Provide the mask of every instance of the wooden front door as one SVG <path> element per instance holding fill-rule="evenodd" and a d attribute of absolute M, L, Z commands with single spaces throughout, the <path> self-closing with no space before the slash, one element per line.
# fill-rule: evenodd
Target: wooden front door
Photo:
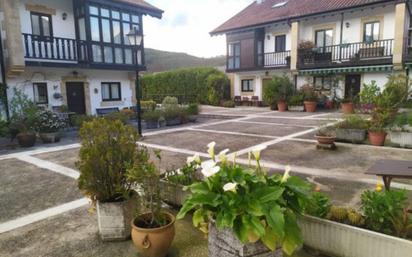
<path fill-rule="evenodd" d="M 67 101 L 68 109 L 72 112 L 76 113 L 77 114 L 86 114 L 85 97 L 84 88 L 84 84 L 81 82 L 67 82 L 66 85 Z"/>
<path fill-rule="evenodd" d="M 345 82 L 345 98 L 349 98 L 357 96 L 360 92 L 361 84 L 361 75 L 346 75 Z"/>

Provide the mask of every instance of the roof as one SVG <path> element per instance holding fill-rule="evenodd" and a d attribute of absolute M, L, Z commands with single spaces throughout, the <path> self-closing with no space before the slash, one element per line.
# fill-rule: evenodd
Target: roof
<path fill-rule="evenodd" d="M 239 13 L 211 32 L 212 35 L 223 34 L 237 29 L 259 25 L 263 25 L 268 23 L 290 19 L 320 13 L 333 11 L 367 5 L 386 2 L 394 2 L 390 0 L 287 0 L 261 0 L 260 4 L 255 1 Z M 276 4 L 280 5 L 278 8 L 272 8 Z"/>
<path fill-rule="evenodd" d="M 143 0 L 114 0 L 115 2 L 119 2 L 128 4 L 136 6 L 144 9 L 147 10 L 149 15 L 161 18 L 162 15 L 164 11 Z"/>

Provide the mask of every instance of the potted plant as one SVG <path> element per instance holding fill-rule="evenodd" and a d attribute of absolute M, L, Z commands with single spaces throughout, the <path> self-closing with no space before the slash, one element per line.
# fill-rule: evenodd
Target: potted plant
<path fill-rule="evenodd" d="M 263 94 L 264 101 L 268 103 L 272 106 L 276 104 L 279 111 L 283 112 L 287 110 L 287 101 L 288 97 L 292 94 L 293 90 L 293 86 L 288 76 L 285 74 L 281 76 L 273 76 L 272 80 L 268 85 L 264 87 Z"/>
<path fill-rule="evenodd" d="M 59 142 L 60 140 L 60 129 L 66 128 L 66 124 L 64 120 L 60 118 L 57 114 L 48 110 L 44 110 L 39 113 L 37 122 L 41 140 L 45 143 L 50 143 Z"/>
<path fill-rule="evenodd" d="M 288 107 L 289 111 L 302 112 L 304 111 L 304 95 L 299 93 L 290 97 L 290 98 L 288 101 Z"/>
<path fill-rule="evenodd" d="M 159 120 L 162 115 L 162 114 L 160 111 L 156 110 L 148 110 L 143 113 L 142 117 L 146 124 L 146 128 L 149 129 L 155 129 L 159 127 Z"/>
<path fill-rule="evenodd" d="M 354 100 L 353 89 L 351 88 L 348 93 L 346 98 L 341 101 L 341 109 L 344 114 L 353 114 L 354 112 Z"/>
<path fill-rule="evenodd" d="M 321 127 L 316 133 L 315 138 L 317 139 L 318 143 L 318 148 L 324 148 L 331 149 L 335 149 L 336 147 L 335 145 L 336 135 L 334 131 L 331 127 Z"/>
<path fill-rule="evenodd" d="M 355 143 L 360 143 L 364 142 L 366 138 L 366 134 L 368 127 L 368 121 L 367 121 L 360 116 L 358 115 L 347 115 L 343 121 L 338 123 L 336 126 L 336 140 L 341 141 Z"/>
<path fill-rule="evenodd" d="M 176 126 L 181 124 L 182 122 L 182 111 L 180 107 L 176 107 L 172 108 L 169 108 L 165 109 L 163 115 L 165 119 L 167 127 L 168 126 Z"/>
<path fill-rule="evenodd" d="M 359 95 L 360 103 L 360 108 L 363 113 L 371 113 L 375 107 L 376 98 L 378 97 L 380 93 L 380 89 L 378 85 L 377 86 L 376 81 L 371 81 L 371 83 L 369 84 L 363 84 L 362 90 L 361 91 Z"/>
<path fill-rule="evenodd" d="M 131 236 L 131 227 L 130 222 L 133 217 L 135 205 L 134 202 L 135 194 L 133 188 L 133 182 L 128 179 L 126 173 L 129 166 L 142 167 L 146 165 L 147 159 L 145 150 L 135 145 L 139 137 L 135 129 L 131 126 L 125 125 L 119 120 L 110 120 L 103 118 L 98 118 L 89 122 L 85 122 L 80 130 L 81 147 L 77 166 L 80 172 L 80 176 L 78 180 L 79 189 L 96 204 L 98 222 L 100 236 L 103 241 L 110 241 L 125 240 Z"/>
<path fill-rule="evenodd" d="M 304 104 L 306 112 L 312 113 L 316 112 L 318 101 L 318 95 L 312 85 L 307 84 L 303 86 L 302 86 L 300 90 L 304 96 Z"/>
<path fill-rule="evenodd" d="M 391 111 L 387 109 L 377 109 L 376 111 L 375 109 L 371 122 L 370 120 L 370 124 L 368 132 L 368 137 L 371 144 L 375 146 L 383 146 L 385 143 L 387 135 L 386 128 L 387 124 L 388 126 L 388 121 L 392 115 Z"/>
<path fill-rule="evenodd" d="M 146 156 L 143 166 L 137 165 L 130 166 L 127 173 L 129 180 L 134 182 L 135 186 L 139 186 L 142 193 L 141 203 L 141 208 L 136 214 L 131 223 L 132 227 L 132 241 L 141 256 L 150 257 L 164 257 L 167 255 L 175 235 L 175 216 L 168 212 L 162 209 L 161 186 L 161 178 L 160 173 L 156 166 L 153 162 L 148 162 L 148 154 Z M 160 161 L 160 151 L 155 151 L 156 155 Z"/>
<path fill-rule="evenodd" d="M 201 163 L 200 157 L 197 154 L 193 157 L 188 157 L 187 163 L 183 167 L 179 169 L 166 172 L 166 173 L 161 180 L 161 196 L 164 201 L 172 205 L 177 206 L 182 206 L 185 200 L 190 196 L 190 192 L 184 189 L 184 187 L 189 186 L 195 182 L 199 181 L 199 177 L 197 173 L 198 168 Z"/>
<path fill-rule="evenodd" d="M 401 147 L 405 147 L 412 148 L 412 112 L 404 112 L 406 113 L 401 113 L 396 116 L 394 121 L 391 125 L 389 131 L 390 141 L 395 144 L 399 145 Z"/>
<path fill-rule="evenodd" d="M 193 103 L 189 105 L 185 110 L 187 117 L 188 121 L 191 122 L 196 122 L 196 121 L 198 117 L 199 112 L 199 108 L 198 104 L 194 103 Z"/>
<path fill-rule="evenodd" d="M 302 245 L 297 219 L 308 200 L 310 186 L 302 180 L 296 177 L 290 177 L 290 167 L 287 167 L 284 175 L 275 175 L 269 176 L 262 168 L 260 164 L 260 152 L 264 147 L 255 148 L 250 155 L 254 155 L 257 165 L 255 169 L 249 169 L 236 164 L 234 155 L 227 156 L 223 154 L 217 158 L 214 153 L 215 142 L 209 144 L 210 161 L 203 162 L 201 172 L 205 179 L 188 187 L 192 194 L 185 202 L 176 218 L 182 219 L 188 212 L 193 210 L 193 224 L 204 232 L 209 232 L 209 256 L 272 256 L 271 251 L 277 251 L 280 246 L 286 254 L 290 255 Z M 215 162 L 220 161 L 219 165 Z"/>

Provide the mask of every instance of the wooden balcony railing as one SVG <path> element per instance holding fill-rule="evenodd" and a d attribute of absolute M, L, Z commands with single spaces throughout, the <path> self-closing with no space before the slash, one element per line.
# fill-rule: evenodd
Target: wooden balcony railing
<path fill-rule="evenodd" d="M 264 62 L 264 66 L 267 67 L 290 66 L 290 51 L 286 51 L 282 52 L 279 52 L 265 53 Z"/>
<path fill-rule="evenodd" d="M 25 51 L 25 58 L 32 59 L 36 59 L 56 61 L 79 62 L 88 62 L 87 45 L 86 41 L 79 40 L 66 38 L 52 37 L 39 36 L 30 34 L 23 34 Z"/>
<path fill-rule="evenodd" d="M 359 43 L 352 43 L 320 47 L 309 49 L 299 49 L 299 68 L 307 68 L 337 66 L 364 64 L 383 64 L 392 62 L 393 52 L 393 39 L 386 40 L 381 40 L 368 43 L 363 42 Z"/>

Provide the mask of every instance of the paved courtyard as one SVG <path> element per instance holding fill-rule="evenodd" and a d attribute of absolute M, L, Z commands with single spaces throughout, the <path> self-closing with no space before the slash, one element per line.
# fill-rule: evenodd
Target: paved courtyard
<path fill-rule="evenodd" d="M 228 109 L 213 107 L 202 107 L 202 122 L 184 126 L 146 132 L 140 143 L 152 150 L 157 149 L 162 150 L 162 169 L 167 170 L 179 167 L 184 164 L 187 157 L 196 153 L 207 159 L 206 146 L 211 141 L 217 142 L 217 151 L 227 148 L 238 156 L 238 163 L 248 165 L 248 151 L 258 145 L 263 145 L 269 147 L 262 155 L 264 166 L 271 172 L 283 173 L 284 165 L 291 165 L 294 174 L 320 186 L 321 190 L 329 194 L 337 204 L 358 205 L 361 192 L 374 186 L 380 179 L 363 174 L 376 160 L 387 159 L 412 160 L 412 150 L 364 145 L 338 144 L 337 151 L 316 150 L 313 136 L 318 126 L 335 123 L 342 116 L 338 113 L 278 113 L 265 108 L 244 108 Z M 75 165 L 80 145 L 70 140 L 70 144 L 37 148 L 26 151 L 15 151 L 0 156 L 0 256 L 65 256 L 137 256 L 131 242 L 111 243 L 101 243 L 97 235 L 97 221 L 94 213 L 90 213 L 88 202 L 77 188 L 76 179 L 79 175 Z M 177 234 L 169 257 L 182 256 L 188 257 L 207 256 L 207 242 L 201 233 L 192 228 L 190 219 L 177 222 Z M 405 188 L 412 192 L 412 182 L 403 180 L 393 184 L 397 188 Z M 304 252 L 296 254 L 301 257 L 311 256 Z"/>

